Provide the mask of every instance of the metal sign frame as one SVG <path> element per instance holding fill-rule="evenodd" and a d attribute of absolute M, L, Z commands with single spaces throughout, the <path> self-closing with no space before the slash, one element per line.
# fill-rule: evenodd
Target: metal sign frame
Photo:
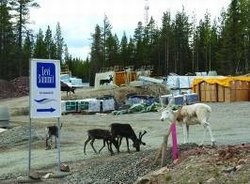
<path fill-rule="evenodd" d="M 32 59 L 30 62 L 30 70 L 31 68 L 30 77 L 30 118 L 42 118 L 61 117 L 61 102 L 60 79 L 60 60 L 38 59 Z"/>
<path fill-rule="evenodd" d="M 42 59 L 30 59 L 30 82 L 29 105 L 29 141 L 28 145 L 29 149 L 28 156 L 28 176 L 30 176 L 31 164 L 31 130 L 32 118 L 57 118 L 58 136 L 57 147 L 58 155 L 57 160 L 58 158 L 58 172 L 60 172 L 60 129 L 61 125 L 60 121 L 61 113 L 61 99 L 60 68 L 60 60 Z"/>

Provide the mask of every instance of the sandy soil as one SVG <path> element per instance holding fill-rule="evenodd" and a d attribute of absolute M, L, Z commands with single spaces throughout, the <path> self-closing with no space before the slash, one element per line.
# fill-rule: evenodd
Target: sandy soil
<path fill-rule="evenodd" d="M 145 129 L 148 133 L 142 139 L 148 145 L 141 147 L 142 153 L 149 152 L 155 152 L 162 142 L 162 137 L 167 129 L 167 123 L 159 121 L 160 113 L 156 112 L 140 114 L 131 114 L 115 116 L 111 114 L 100 114 L 88 115 L 72 114 L 64 115 L 59 119 L 63 124 L 61 132 L 61 161 L 65 163 L 70 163 L 70 167 L 74 168 L 75 164 L 93 159 L 111 159 L 109 153 L 106 148 L 99 154 L 95 154 L 89 144 L 87 147 L 87 155 L 83 155 L 83 148 L 84 142 L 87 138 L 86 131 L 92 128 L 108 128 L 109 124 L 115 122 L 130 123 L 137 134 Z M 237 102 L 233 103 L 209 103 L 213 110 L 210 120 L 211 125 L 217 145 L 229 145 L 246 143 L 250 143 L 250 102 Z M 12 139 L 13 145 L 9 145 L 0 144 L 0 149 L 1 153 L 0 162 L 1 167 L 0 172 L 0 182 L 7 181 L 15 178 L 19 176 L 25 176 L 28 168 L 28 147 L 27 134 L 25 134 L 26 137 L 18 141 L 18 135 Z M 31 170 L 34 171 L 41 169 L 46 171 L 46 168 L 51 171 L 56 171 L 57 163 L 57 149 L 45 150 L 45 126 L 57 123 L 57 119 L 34 119 L 32 122 L 32 128 L 34 135 L 32 145 L 32 151 Z M 28 96 L 14 99 L 1 100 L 0 105 L 7 105 L 13 113 L 18 108 L 28 107 Z M 28 116 L 11 116 L 11 125 L 12 129 L 20 127 L 24 127 L 29 125 L 29 120 Z M 190 141 L 199 144 L 203 133 L 203 128 L 198 125 L 190 127 Z M 179 145 L 183 142 L 182 130 L 179 126 L 177 129 Z M 126 152 L 126 145 L 124 140 L 121 150 L 124 156 L 130 155 Z M 103 141 L 95 141 L 96 148 L 100 148 Z M 210 144 L 209 136 L 207 134 L 205 144 Z M 121 156 L 115 155 L 112 159 L 121 158 Z M 92 182 L 90 180 L 88 183 L 103 183 L 100 181 Z M 131 146 L 132 151 L 131 155 L 136 154 Z M 122 183 L 132 183 L 124 181 Z M 159 165 L 153 168 L 159 168 Z M 5 135 L 9 134 L 5 132 Z M 135 175 L 135 178 L 139 176 Z"/>

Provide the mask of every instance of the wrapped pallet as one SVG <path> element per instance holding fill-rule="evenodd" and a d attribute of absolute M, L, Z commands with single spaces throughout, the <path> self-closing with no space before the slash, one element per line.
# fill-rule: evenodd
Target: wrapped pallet
<path fill-rule="evenodd" d="M 109 112 L 115 110 L 115 100 L 112 98 L 108 99 L 105 99 L 102 101 L 103 105 L 103 112 Z"/>
<path fill-rule="evenodd" d="M 86 99 L 78 100 L 80 102 L 78 103 L 79 105 L 80 112 L 87 112 L 89 113 L 100 112 L 101 108 L 99 107 L 101 107 L 100 100 L 99 100 L 95 98 L 90 98 Z"/>
<path fill-rule="evenodd" d="M 61 104 L 62 113 L 74 113 L 78 112 L 78 101 L 76 100 L 69 100 L 65 101 L 62 101 Z"/>
<path fill-rule="evenodd" d="M 197 93 L 192 93 L 190 94 L 185 94 L 184 97 L 185 103 L 188 105 L 193 104 L 199 102 L 199 97 Z"/>

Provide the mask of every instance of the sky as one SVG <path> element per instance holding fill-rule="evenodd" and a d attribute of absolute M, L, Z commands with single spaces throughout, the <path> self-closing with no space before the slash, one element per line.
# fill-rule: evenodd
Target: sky
<path fill-rule="evenodd" d="M 104 16 L 106 15 L 112 27 L 112 33 L 117 34 L 120 39 L 124 32 L 125 32 L 128 38 L 134 35 L 134 31 L 139 21 L 145 24 L 145 5 L 149 5 L 148 17 L 153 17 L 158 27 L 160 27 L 163 14 L 163 12 L 169 11 L 173 17 L 177 11 L 182 11 L 182 6 L 190 17 L 190 22 L 193 15 L 195 13 L 197 21 L 203 18 L 207 10 L 211 15 L 211 19 L 220 16 L 221 8 L 227 8 L 231 1 L 232 0 L 35 0 L 40 6 L 40 8 L 32 8 L 30 11 L 30 19 L 31 23 L 29 27 L 34 30 L 34 34 L 38 33 L 40 27 L 44 33 L 44 35 L 49 25 L 53 35 L 55 35 L 56 25 L 59 21 L 62 32 L 62 36 L 69 49 L 69 53 L 74 57 L 85 59 L 89 56 L 91 44 L 91 35 L 95 32 L 95 28 L 97 24 L 103 28 L 103 24 Z"/>

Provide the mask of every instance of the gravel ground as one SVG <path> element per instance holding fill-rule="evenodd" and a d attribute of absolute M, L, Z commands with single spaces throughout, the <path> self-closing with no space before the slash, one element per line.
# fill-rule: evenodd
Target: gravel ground
<path fill-rule="evenodd" d="M 70 166 L 70 172 L 65 174 L 63 178 L 50 178 L 42 181 L 46 183 L 128 183 L 132 183 L 136 181 L 138 177 L 141 177 L 149 172 L 160 168 L 159 164 L 153 164 L 153 160 L 157 149 L 161 143 L 163 135 L 166 131 L 167 124 L 159 121 L 160 113 L 153 112 L 142 114 L 131 114 L 115 116 L 108 114 L 82 115 L 76 114 L 70 114 L 62 116 L 60 121 L 64 124 L 61 131 L 61 161 Z M 11 116 L 11 129 L 0 134 L 0 149 L 1 153 L 0 162 L 1 167 L 0 172 L 0 183 L 15 183 L 22 181 L 22 176 L 26 176 L 28 160 L 28 142 L 27 129 L 29 121 L 28 116 Z M 250 136 L 249 132 L 250 126 L 250 102 L 236 102 L 234 103 L 209 103 L 213 110 L 210 120 L 215 139 L 218 145 L 230 145 L 246 143 L 250 143 Z M 95 154 L 89 144 L 87 147 L 87 155 L 83 155 L 83 145 L 87 137 L 86 132 L 87 129 L 99 127 L 108 129 L 108 125 L 113 122 L 117 122 L 130 123 L 137 134 L 145 129 L 148 133 L 143 137 L 143 141 L 148 145 L 141 147 L 141 152 L 135 152 L 133 148 L 131 153 L 127 153 L 125 141 L 122 143 L 121 154 L 110 155 L 106 148 L 99 154 Z M 48 173 L 57 173 L 57 149 L 45 150 L 45 144 L 44 140 L 45 132 L 44 130 L 47 125 L 56 124 L 56 119 L 36 119 L 32 121 L 32 149 L 31 172 L 43 176 Z M 190 128 L 190 141 L 198 144 L 203 133 L 202 127 L 197 125 Z M 21 106 L 21 102 L 27 104 L 27 97 L 6 101 L 1 101 L 0 105 L 4 105 L 9 104 L 9 108 Z M 182 130 L 179 126 L 177 129 L 179 145 L 183 142 Z M 95 146 L 97 149 L 101 147 L 102 141 L 96 141 Z M 210 144 L 209 135 L 204 144 Z M 192 144 L 182 150 L 187 149 L 192 147 L 196 144 Z"/>

